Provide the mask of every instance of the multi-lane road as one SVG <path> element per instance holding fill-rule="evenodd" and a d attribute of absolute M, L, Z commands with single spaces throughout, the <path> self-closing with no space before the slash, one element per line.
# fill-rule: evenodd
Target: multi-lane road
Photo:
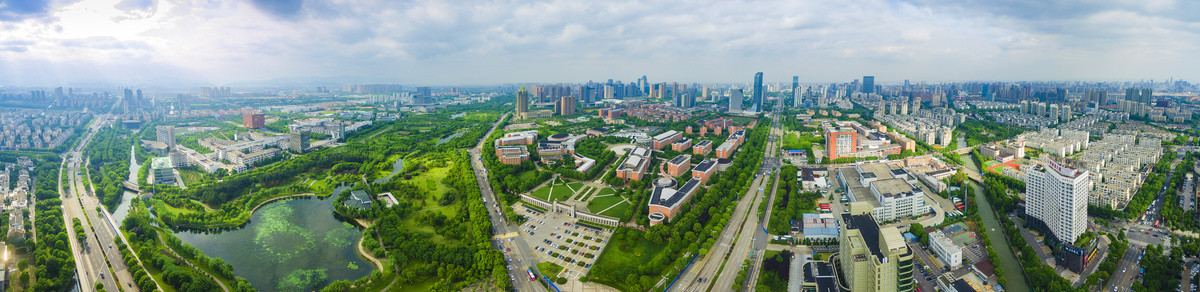
<path fill-rule="evenodd" d="M 538 259 L 526 242 L 517 235 L 503 239 L 494 239 L 492 246 L 504 252 L 509 270 L 510 279 L 516 291 L 547 291 L 542 285 L 530 280 L 526 273 L 527 269 L 532 269 L 537 273 L 536 263 Z M 501 115 L 500 120 L 493 124 L 491 130 L 482 136 L 476 146 L 469 151 L 475 176 L 483 197 L 486 201 L 485 206 L 489 213 L 496 235 L 519 234 L 519 227 L 509 225 L 504 215 L 500 210 L 503 208 L 495 196 L 488 182 L 487 176 L 488 172 L 481 159 L 483 144 L 487 139 L 494 132 L 505 115 Z"/>
<path fill-rule="evenodd" d="M 717 291 L 728 290 L 733 284 L 735 277 L 744 261 L 749 255 L 753 243 L 761 240 L 755 240 L 756 233 L 762 233 L 760 217 L 756 216 L 750 218 L 750 210 L 757 210 L 764 198 L 765 189 L 770 188 L 768 172 L 777 166 L 778 162 L 775 158 L 775 145 L 773 137 L 764 146 L 766 152 L 755 179 L 751 183 L 749 190 L 738 201 L 728 223 L 721 232 L 716 242 L 710 249 L 709 253 L 695 263 L 693 267 L 683 273 L 669 291 L 704 291 L 710 289 Z M 777 117 L 773 125 L 778 126 Z"/>
<path fill-rule="evenodd" d="M 60 197 L 63 202 L 63 218 L 68 230 L 72 230 L 73 219 L 79 218 L 85 227 L 85 238 L 82 244 L 73 231 L 67 232 L 76 261 L 77 275 L 79 279 L 81 291 L 92 291 L 96 288 L 94 283 L 101 283 L 106 291 L 138 291 L 135 282 L 114 242 L 116 232 L 114 224 L 103 214 L 98 211 L 99 202 L 93 191 L 88 189 L 82 175 L 85 159 L 82 155 L 82 150 L 99 129 L 109 125 L 113 118 L 109 116 L 98 116 L 89 127 L 88 131 L 78 145 L 65 154 L 63 163 L 66 187 L 59 185 Z"/>

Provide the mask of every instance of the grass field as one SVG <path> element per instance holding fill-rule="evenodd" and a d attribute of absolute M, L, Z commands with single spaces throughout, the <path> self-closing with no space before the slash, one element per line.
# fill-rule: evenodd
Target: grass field
<path fill-rule="evenodd" d="M 636 239 L 632 245 L 624 244 L 624 241 L 610 241 L 610 246 L 604 250 L 597 260 L 595 265 L 589 272 L 588 277 L 600 283 L 608 285 L 619 290 L 626 291 L 630 290 L 625 285 L 625 278 L 630 272 L 632 267 L 637 267 L 659 256 L 666 256 L 660 254 L 665 247 L 665 245 L 651 243 L 644 238 L 643 232 L 635 230 L 636 235 L 631 236 Z"/>
<path fill-rule="evenodd" d="M 537 264 L 538 270 L 541 274 L 545 276 L 556 277 L 564 268 L 554 263 L 548 262 L 542 262 Z"/>
<path fill-rule="evenodd" d="M 557 179 L 546 185 L 531 192 L 531 196 L 548 201 L 555 201 L 553 200 L 563 201 L 569 199 L 576 194 L 560 179 Z"/>
<path fill-rule="evenodd" d="M 632 205 L 628 202 L 623 201 L 602 212 L 598 214 L 602 215 L 619 218 L 624 217 L 627 212 L 632 208 Z M 599 212 L 603 210 L 597 210 L 593 212 Z"/>
<path fill-rule="evenodd" d="M 622 202 L 623 198 L 617 195 L 611 195 L 602 197 L 598 196 L 592 198 L 587 206 L 590 211 L 595 212 L 599 212 L 604 210 L 609 207 Z"/>

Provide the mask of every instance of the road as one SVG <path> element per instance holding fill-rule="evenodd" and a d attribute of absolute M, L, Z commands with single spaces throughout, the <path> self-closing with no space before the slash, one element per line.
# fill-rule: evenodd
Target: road
<path fill-rule="evenodd" d="M 1132 285 L 1132 276 L 1139 274 L 1138 266 L 1139 256 L 1143 252 L 1144 247 L 1131 244 L 1120 260 L 1104 291 L 1124 291 L 1129 289 Z"/>
<path fill-rule="evenodd" d="M 770 234 L 765 231 L 765 227 L 769 224 L 774 205 L 777 188 L 772 186 L 770 195 L 765 202 L 767 206 L 753 233 L 752 247 L 751 251 L 752 255 L 751 267 L 747 274 L 747 287 L 756 287 L 756 286 L 762 266 L 763 257 L 766 249 L 770 241 Z M 777 140 L 781 138 L 785 132 L 779 127 L 778 120 L 778 110 L 773 118 L 772 127 L 770 131 L 770 137 L 766 147 L 762 165 L 759 170 L 759 174 L 770 174 L 773 170 L 775 185 L 781 183 L 778 168 L 781 164 L 778 154 L 779 152 Z M 797 179 L 784 177 L 783 179 Z M 785 196 L 788 194 L 781 194 Z"/>
<path fill-rule="evenodd" d="M 511 237 L 507 239 L 492 240 L 493 247 L 505 252 L 505 258 L 510 262 L 506 265 L 516 267 L 509 270 L 510 279 L 516 291 L 546 291 L 545 287 L 528 279 L 526 269 L 532 269 L 536 274 L 541 275 L 537 270 L 536 264 L 538 260 L 536 256 L 525 240 L 518 237 Z M 489 213 L 496 235 L 512 233 L 520 234 L 519 227 L 509 225 L 503 213 L 499 211 L 501 207 L 491 188 L 487 178 L 487 170 L 481 159 L 482 148 L 487 139 L 495 131 L 505 115 L 502 115 L 487 133 L 483 135 L 477 145 L 469 151 L 475 176 L 483 197 L 487 202 L 485 206 Z"/>
<path fill-rule="evenodd" d="M 674 286 L 670 287 L 669 291 L 700 291 L 707 290 L 713 283 L 713 279 L 719 272 L 723 275 L 736 274 L 745 258 L 748 256 L 749 248 L 748 242 L 751 242 L 755 227 L 759 225 L 759 220 L 747 220 L 750 210 L 756 210 L 761 202 L 763 190 L 770 187 L 767 180 L 767 175 L 756 175 L 745 195 L 739 199 L 729 221 L 722 231 L 707 255 L 697 262 L 687 271 L 679 277 Z M 778 163 L 777 160 L 768 159 L 767 155 L 775 158 L 773 139 L 766 144 L 764 157 L 758 173 L 763 174 L 774 167 L 769 163 Z M 732 286 L 732 277 L 723 286 L 717 285 L 711 287 L 716 291 L 723 291 Z M 736 241 L 740 244 L 741 250 L 733 249 L 734 253 L 730 254 L 731 249 L 734 245 L 734 239 L 739 237 L 739 233 L 744 233 L 741 240 Z M 732 273 L 718 271 L 725 260 L 729 254 L 728 263 L 724 269 L 726 271 L 733 269 Z"/>
<path fill-rule="evenodd" d="M 60 192 L 60 197 L 63 201 L 64 223 L 67 227 L 72 251 L 76 258 L 77 272 L 81 285 L 81 291 L 92 291 L 96 288 L 93 283 L 101 282 L 105 290 L 110 291 L 124 290 L 129 291 L 137 291 L 134 280 L 114 243 L 115 231 L 107 218 L 97 212 L 98 201 L 93 192 L 87 189 L 81 174 L 84 160 L 82 150 L 98 130 L 112 122 L 111 116 L 99 116 L 93 121 L 84 137 L 77 146 L 65 154 L 63 163 L 68 182 L 66 192 Z M 76 237 L 72 227 L 74 218 L 79 218 L 85 226 L 85 240 L 82 246 Z M 93 228 L 86 228 L 89 221 Z M 58 189 L 64 189 L 61 184 Z"/>

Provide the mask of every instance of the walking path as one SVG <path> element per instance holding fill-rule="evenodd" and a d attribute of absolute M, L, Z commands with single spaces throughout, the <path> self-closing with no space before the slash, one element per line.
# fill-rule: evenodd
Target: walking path
<path fill-rule="evenodd" d="M 178 258 L 186 264 L 191 267 L 211 278 L 219 285 L 220 285 L 223 291 L 229 292 L 230 290 L 220 279 L 212 275 L 196 266 L 189 261 L 185 258 L 176 253 L 166 242 L 160 230 L 157 234 L 159 239 L 159 240 L 163 245 L 171 254 Z"/>

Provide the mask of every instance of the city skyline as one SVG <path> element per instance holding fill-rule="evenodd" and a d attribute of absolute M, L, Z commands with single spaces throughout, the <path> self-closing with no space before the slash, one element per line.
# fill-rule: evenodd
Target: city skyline
<path fill-rule="evenodd" d="M 1200 35 L 1194 28 L 1199 20 L 1184 12 L 1200 10 L 1194 2 L 1102 3 L 983 3 L 930 0 L 892 1 L 863 0 L 846 3 L 791 1 L 756 3 L 721 2 L 691 5 L 633 2 L 574 3 L 519 1 L 464 5 L 434 1 L 409 3 L 362 1 L 334 4 L 316 0 L 183 3 L 179 1 L 87 0 L 10 2 L 0 5 L 0 24 L 7 28 L 0 38 L 0 79 L 16 85 L 45 85 L 69 82 L 226 84 L 251 81 L 329 79 L 421 85 L 469 85 L 535 82 L 571 82 L 613 78 L 628 80 L 646 74 L 661 80 L 716 82 L 741 80 L 757 71 L 765 72 L 766 83 L 786 83 L 789 76 L 798 75 L 803 82 L 840 82 L 874 74 L 886 85 L 904 79 L 938 81 L 976 81 L 1059 80 L 1125 81 L 1200 78 L 1200 61 L 1189 57 L 1200 53 Z"/>

